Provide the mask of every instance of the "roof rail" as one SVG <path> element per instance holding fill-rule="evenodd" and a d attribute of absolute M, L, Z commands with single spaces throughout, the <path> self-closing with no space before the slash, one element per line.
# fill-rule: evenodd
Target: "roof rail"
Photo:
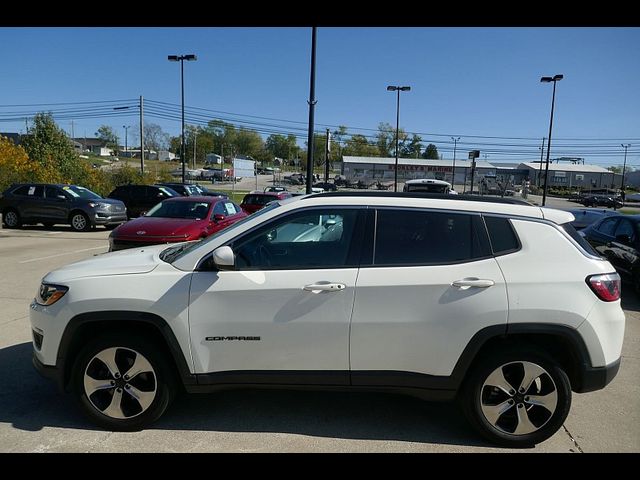
<path fill-rule="evenodd" d="M 414 192 L 388 192 L 368 191 L 346 192 L 341 190 L 336 192 L 327 192 L 307 195 L 303 198 L 343 197 L 388 197 L 440 199 L 466 201 L 485 202 L 491 203 L 512 204 L 534 206 L 533 204 L 521 199 L 497 197 L 462 194 L 455 195 L 449 194 Z"/>

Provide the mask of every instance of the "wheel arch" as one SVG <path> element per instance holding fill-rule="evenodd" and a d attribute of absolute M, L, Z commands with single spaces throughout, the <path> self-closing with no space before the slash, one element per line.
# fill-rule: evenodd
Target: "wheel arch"
<path fill-rule="evenodd" d="M 70 211 L 67 218 L 68 223 L 71 224 L 71 223 L 73 216 L 79 213 L 83 215 L 87 218 L 89 225 L 94 226 L 95 224 L 95 220 L 85 211 L 81 208 L 75 207 L 70 210 Z"/>
<path fill-rule="evenodd" d="M 592 364 L 587 348 L 581 336 L 575 329 L 562 325 L 527 323 L 486 327 L 474 335 L 461 355 L 454 369 L 451 377 L 456 389 L 460 387 L 472 367 L 484 358 L 499 349 L 523 347 L 533 347 L 558 362 L 569 378 L 572 390 L 579 393 L 587 390 L 584 373 Z"/>
<path fill-rule="evenodd" d="M 72 375 L 72 368 L 79 353 L 87 341 L 94 336 L 114 332 L 139 333 L 155 340 L 164 351 L 174 368 L 175 377 L 181 380 L 182 385 L 197 384 L 195 375 L 191 374 L 185 357 L 172 329 L 162 317 L 148 312 L 128 311 L 102 311 L 79 314 L 71 319 L 62 336 L 58 351 L 56 364 L 61 373 L 60 385 L 65 391 L 69 388 Z"/>

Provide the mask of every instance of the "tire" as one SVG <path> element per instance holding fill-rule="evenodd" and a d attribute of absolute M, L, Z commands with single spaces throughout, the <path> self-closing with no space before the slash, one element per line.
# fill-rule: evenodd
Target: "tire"
<path fill-rule="evenodd" d="M 176 384 L 172 369 L 162 356 L 162 349 L 154 342 L 143 337 L 127 334 L 110 334 L 91 342 L 83 348 L 75 361 L 72 374 L 73 393 L 85 414 L 99 426 L 112 431 L 138 431 L 153 423 L 165 412 L 176 392 Z M 125 380 L 127 372 L 136 366 L 141 370 L 130 378 Z"/>
<path fill-rule="evenodd" d="M 529 447 L 542 442 L 552 436 L 563 424 L 569 412 L 571 404 L 571 384 L 566 374 L 557 363 L 538 352 L 521 349 L 505 351 L 486 357 L 468 374 L 458 399 L 466 418 L 477 431 L 487 439 L 496 444 L 509 447 Z M 526 371 L 530 380 L 528 389 L 523 392 L 518 391 L 522 386 Z M 500 384 L 505 388 L 499 388 L 492 384 Z M 534 402 L 534 395 L 541 403 Z"/>
<path fill-rule="evenodd" d="M 73 212 L 70 217 L 70 224 L 73 230 L 79 232 L 84 231 L 88 231 L 91 227 L 91 225 L 88 217 L 85 213 L 81 212 Z"/>
<path fill-rule="evenodd" d="M 22 221 L 19 213 L 15 209 L 11 208 L 3 211 L 3 223 L 6 228 L 14 229 L 22 227 Z"/>

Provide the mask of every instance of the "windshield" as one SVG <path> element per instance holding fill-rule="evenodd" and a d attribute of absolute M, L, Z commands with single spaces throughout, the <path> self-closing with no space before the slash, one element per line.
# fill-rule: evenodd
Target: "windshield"
<path fill-rule="evenodd" d="M 74 198 L 91 199 L 100 199 L 104 198 L 88 189 L 78 186 L 72 185 L 70 186 L 66 186 L 62 187 L 64 192 L 70 195 Z"/>
<path fill-rule="evenodd" d="M 172 263 L 196 248 L 217 238 L 221 235 L 226 233 L 241 226 L 245 223 L 258 217 L 280 206 L 279 202 L 273 202 L 262 209 L 223 229 L 204 239 L 198 241 L 186 243 L 170 247 L 162 251 L 160 255 L 160 259 L 168 263 Z"/>
<path fill-rule="evenodd" d="M 150 217 L 175 218 L 190 219 L 202 219 L 206 218 L 211 204 L 207 202 L 185 201 L 164 201 L 153 207 L 145 216 Z"/>
<path fill-rule="evenodd" d="M 407 184 L 407 192 L 415 192 L 438 193 L 446 193 L 449 191 L 449 187 L 447 185 L 427 184 L 421 184 L 413 185 Z"/>

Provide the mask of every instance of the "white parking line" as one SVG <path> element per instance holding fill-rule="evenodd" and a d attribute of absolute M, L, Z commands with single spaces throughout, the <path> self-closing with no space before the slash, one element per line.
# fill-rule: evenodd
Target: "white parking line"
<path fill-rule="evenodd" d="M 72 252 L 68 252 L 42 257 L 35 258 L 18 262 L 20 264 L 28 263 L 46 259 L 53 258 L 66 255 L 70 255 L 74 254 L 93 250 L 103 249 L 107 248 L 105 246 L 101 246 L 99 247 L 95 247 L 78 250 Z"/>

